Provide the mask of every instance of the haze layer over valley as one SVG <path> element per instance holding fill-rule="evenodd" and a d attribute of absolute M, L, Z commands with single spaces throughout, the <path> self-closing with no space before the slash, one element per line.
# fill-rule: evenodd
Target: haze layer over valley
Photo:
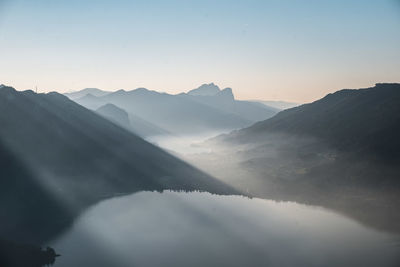
<path fill-rule="evenodd" d="M 400 0 L 304 1 L 246 0 L 193 1 L 111 0 L 92 1 L 65 0 L 0 0 L 0 267 L 359 267 L 400 267 Z"/>
<path fill-rule="evenodd" d="M 8 242 L 45 244 L 67 231 L 66 238 L 50 243 L 69 251 L 68 238 L 80 240 L 82 235 L 74 233 L 73 222 L 81 216 L 86 219 L 88 207 L 110 198 L 135 199 L 126 195 L 143 191 L 178 191 L 172 200 L 166 199 L 173 215 L 177 206 L 187 208 L 185 203 L 174 204 L 174 198 L 186 199 L 193 204 L 210 196 L 178 193 L 204 191 L 219 195 L 241 195 L 246 197 L 288 201 L 323 207 L 354 219 L 359 223 L 380 231 L 398 234 L 400 230 L 397 223 L 400 218 L 397 208 L 400 203 L 400 141 L 400 84 L 380 84 L 366 89 L 340 90 L 312 103 L 301 105 L 281 111 L 259 102 L 234 100 L 231 88 L 221 89 L 213 84 L 206 84 L 186 93 L 171 95 L 147 90 L 142 88 L 130 91 L 107 92 L 91 88 L 64 96 L 58 93 L 38 94 L 32 91 L 17 91 L 12 87 L 1 85 L 0 90 L 0 156 L 2 169 L 0 215 L 7 218 L 0 229 L 0 245 L 12 255 L 11 259 L 19 262 L 20 251 L 33 251 L 33 255 L 49 255 L 45 262 L 54 262 L 54 250 L 43 251 L 34 247 L 22 247 Z M 367 235 L 375 235 L 369 242 L 385 242 L 385 237 L 362 230 Z M 391 262 L 396 262 L 395 253 L 390 250 Z M 69 252 L 67 260 L 72 262 L 74 252 Z M 224 200 L 219 197 L 211 197 L 215 203 Z M 89 242 L 86 249 L 91 251 L 93 245 Z M 240 197 L 231 200 L 242 204 Z M 222 205 L 222 209 L 231 209 L 229 205 Z M 129 238 L 117 242 L 132 242 Z M 258 256 L 257 260 L 264 261 L 264 256 Z M 173 253 L 168 259 L 176 258 Z M 179 210 L 176 216 L 183 216 Z M 351 228 L 352 224 L 344 223 Z"/>
<path fill-rule="evenodd" d="M 274 116 L 266 114 L 261 102 L 235 101 L 230 88 L 222 90 L 214 84 L 204 84 L 198 88 L 175 96 L 164 95 L 164 97 L 178 99 L 182 102 L 193 101 L 202 104 L 204 108 L 221 111 L 254 121 L 262 120 L 249 127 L 229 133 L 229 127 L 221 127 L 209 124 L 201 130 L 192 127 L 192 121 L 185 119 L 185 124 L 157 134 L 145 136 L 148 140 L 192 164 L 238 190 L 253 196 L 296 201 L 329 207 L 378 228 L 391 231 L 400 231 L 396 223 L 399 214 L 395 211 L 398 201 L 400 171 L 397 166 L 399 161 L 398 151 L 400 146 L 397 136 L 399 132 L 399 84 L 378 84 L 372 88 L 353 90 L 341 90 L 312 103 L 299 106 L 282 111 L 269 107 L 269 111 L 280 112 Z M 138 91 L 152 96 L 144 99 L 158 98 L 163 94 L 142 89 L 138 89 L 130 92 L 131 96 L 123 104 L 121 99 L 111 101 L 110 93 L 94 90 L 95 98 L 91 95 L 82 96 L 80 92 L 68 96 L 89 107 L 96 108 L 100 100 L 103 105 L 97 112 L 108 109 L 109 119 L 117 122 L 121 125 L 127 125 L 127 112 L 116 112 L 117 104 L 131 110 L 130 116 L 136 115 L 131 107 L 136 105 Z M 276 104 L 284 107 L 297 105 L 280 101 Z M 154 116 L 147 122 L 153 123 L 159 119 Z M 230 125 L 231 129 L 240 129 L 239 125 Z M 143 105 L 139 113 L 147 111 Z M 220 119 L 221 126 L 225 123 L 224 119 Z M 198 112 L 192 116 L 199 116 Z"/>
<path fill-rule="evenodd" d="M 295 201 L 328 207 L 334 209 L 375 227 L 385 230 L 400 232 L 398 223 L 399 218 L 400 160 L 400 84 L 378 84 L 373 88 L 355 90 L 340 90 L 317 101 L 283 111 L 271 118 L 255 124 L 250 127 L 213 138 L 202 144 L 203 149 L 210 152 L 188 156 L 191 163 L 235 187 L 254 196 Z"/>

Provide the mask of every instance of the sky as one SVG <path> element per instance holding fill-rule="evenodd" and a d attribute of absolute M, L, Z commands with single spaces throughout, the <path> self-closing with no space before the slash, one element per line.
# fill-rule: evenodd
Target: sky
<path fill-rule="evenodd" d="M 66 92 L 92 87 L 115 91 L 119 89 L 131 90 L 140 87 L 171 93 L 177 93 L 195 88 L 204 83 L 214 82 L 222 88 L 231 87 L 237 99 L 285 100 L 299 103 L 310 102 L 342 88 L 360 88 L 373 86 L 376 82 L 400 82 L 400 0 L 304 0 L 197 0 L 132 1 L 124 0 L 0 0 L 0 83 L 12 86 L 19 90 L 30 89 L 37 86 L 39 92 L 57 91 Z"/>

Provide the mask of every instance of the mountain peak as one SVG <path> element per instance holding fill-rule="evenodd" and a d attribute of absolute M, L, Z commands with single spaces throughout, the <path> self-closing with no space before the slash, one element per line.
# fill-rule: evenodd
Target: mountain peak
<path fill-rule="evenodd" d="M 92 88 L 85 88 L 81 91 L 90 92 L 97 92 L 102 91 L 102 90 L 98 88 L 94 88 L 90 87 Z"/>
<path fill-rule="evenodd" d="M 109 111 L 111 110 L 115 110 L 122 113 L 127 114 L 125 110 L 122 109 L 111 103 L 108 103 L 104 105 L 97 109 L 97 111 L 105 110 Z"/>
<path fill-rule="evenodd" d="M 151 91 L 146 88 L 141 87 L 136 89 L 135 89 L 132 91 L 139 92 L 147 92 Z"/>
<path fill-rule="evenodd" d="M 75 94 L 79 92 L 81 92 L 83 94 L 89 94 L 89 93 L 94 95 L 98 93 L 100 94 L 106 91 L 103 91 L 97 88 L 85 88 L 79 91 L 74 91 L 69 93 L 65 93 L 68 95 L 69 94 Z"/>
<path fill-rule="evenodd" d="M 125 128 L 129 128 L 130 126 L 129 116 L 127 112 L 113 104 L 109 103 L 107 103 L 96 110 L 97 113 L 110 120 L 111 121 L 116 123 L 121 126 Z"/>
<path fill-rule="evenodd" d="M 189 95 L 198 96 L 213 96 L 217 94 L 221 91 L 219 87 L 213 83 L 209 83 L 211 84 L 204 84 L 199 87 L 188 92 Z"/>
<path fill-rule="evenodd" d="M 2 94 L 13 93 L 17 91 L 12 87 L 8 86 L 7 86 L 3 84 L 1 84 L 0 87 L 0 92 L 4 93 Z"/>
<path fill-rule="evenodd" d="M 216 95 L 218 96 L 231 99 L 233 100 L 234 98 L 234 96 L 231 88 L 226 88 L 222 90 Z"/>
<path fill-rule="evenodd" d="M 78 99 L 90 94 L 94 96 L 99 97 L 104 96 L 110 93 L 109 91 L 104 91 L 100 89 L 96 88 L 86 88 L 79 91 L 76 91 L 63 94 L 73 100 L 76 99 Z"/>
<path fill-rule="evenodd" d="M 91 93 L 89 93 L 84 96 L 85 98 L 96 99 L 97 97 Z"/>

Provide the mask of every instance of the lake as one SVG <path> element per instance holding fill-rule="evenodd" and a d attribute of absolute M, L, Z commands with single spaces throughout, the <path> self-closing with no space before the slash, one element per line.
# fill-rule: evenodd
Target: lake
<path fill-rule="evenodd" d="M 162 193 L 154 192 L 142 192 L 103 201 L 84 212 L 66 232 L 49 244 L 61 255 L 55 263 L 55 267 L 86 267 L 183 266 L 290 266 L 300 267 L 323 266 L 397 266 L 400 261 L 400 237 L 392 234 L 375 231 L 341 215 L 324 209 L 290 202 L 282 202 L 237 196 L 222 196 L 198 192 L 187 193 L 166 191 Z"/>

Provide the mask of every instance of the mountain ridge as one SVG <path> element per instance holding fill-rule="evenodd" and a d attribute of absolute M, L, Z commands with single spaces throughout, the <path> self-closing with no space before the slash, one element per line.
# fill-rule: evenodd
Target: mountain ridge
<path fill-rule="evenodd" d="M 374 87 L 359 89 L 344 89 L 327 95 L 321 99 L 314 102 L 282 111 L 273 117 L 267 120 L 259 122 L 247 128 L 235 132 L 230 136 L 226 136 L 227 139 L 238 139 L 242 136 L 249 135 L 243 139 L 251 140 L 250 136 L 259 137 L 264 132 L 269 132 L 273 133 L 282 132 L 297 135 L 308 135 L 323 139 L 341 149 L 361 149 L 372 150 L 383 154 L 388 153 L 400 158 L 400 142 L 392 132 L 400 134 L 400 84 L 396 83 L 378 83 Z"/>
<path fill-rule="evenodd" d="M 202 84 L 200 87 L 190 90 L 187 94 L 195 96 L 213 96 L 219 93 L 221 90 L 218 86 L 213 83 L 208 83 L 210 84 Z"/>
<path fill-rule="evenodd" d="M 359 89 L 344 89 L 328 95 L 317 101 L 282 111 L 272 118 L 256 123 L 249 127 L 213 138 L 203 145 L 213 152 L 203 155 L 193 156 L 190 162 L 208 170 L 213 176 L 257 197 L 296 202 L 321 206 L 338 211 L 367 225 L 381 230 L 400 233 L 398 205 L 400 201 L 400 84 L 378 84 L 374 87 Z"/>
<path fill-rule="evenodd" d="M 65 93 L 63 94 L 65 95 L 71 99 L 75 99 L 80 98 L 88 94 L 92 94 L 94 96 L 103 96 L 112 92 L 102 90 L 97 88 L 84 88 L 86 89 L 82 89 L 82 90 Z"/>
<path fill-rule="evenodd" d="M 127 194 L 143 190 L 199 190 L 217 193 L 232 193 L 236 191 L 186 163 L 176 158 L 128 131 L 74 102 L 67 97 L 58 93 L 38 94 L 31 91 L 20 92 L 10 87 L 2 87 L 0 91 L 0 144 L 5 158 L 18 158 L 18 164 L 5 164 L 0 170 L 3 193 L 1 197 L 11 196 L 6 207 L 0 206 L 0 214 L 8 214 L 0 230 L 0 236 L 12 240 L 17 237 L 20 242 L 43 242 L 66 227 L 83 209 L 100 200 L 121 193 Z M 30 184 L 36 190 L 26 190 L 25 184 Z M 45 192 L 41 198 L 34 194 L 40 191 Z M 23 173 L 18 172 L 21 168 L 28 170 Z M 19 225 L 30 225 L 20 229 Z M 37 199 L 35 203 L 26 200 Z M 18 184 L 13 182 L 18 176 Z M 24 198 L 15 198 L 22 194 Z M 57 202 L 63 205 L 55 207 Z M 35 210 L 29 207 L 34 204 Z M 11 213 L 8 207 L 13 207 Z"/>
<path fill-rule="evenodd" d="M 84 97 L 74 100 L 78 103 L 90 109 L 95 110 L 101 106 L 110 103 L 128 112 L 130 115 L 137 116 L 150 123 L 173 134 L 197 134 L 202 132 L 227 131 L 244 127 L 250 125 L 258 120 L 267 118 L 276 113 L 275 109 L 249 102 L 235 100 L 231 89 L 227 88 L 221 91 L 218 86 L 212 84 L 212 88 L 215 88 L 216 95 L 192 95 L 187 93 L 183 93 L 175 95 L 153 91 L 143 88 L 139 88 L 128 91 L 118 91 L 99 97 Z M 201 86 L 195 90 L 200 88 L 202 92 Z"/>

